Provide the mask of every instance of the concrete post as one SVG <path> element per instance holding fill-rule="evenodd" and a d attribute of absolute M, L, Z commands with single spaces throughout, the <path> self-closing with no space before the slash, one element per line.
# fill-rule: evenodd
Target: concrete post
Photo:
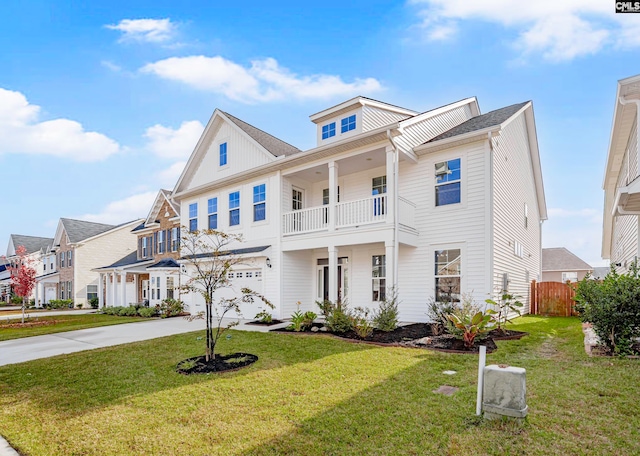
<path fill-rule="evenodd" d="M 526 404 L 526 370 L 522 368 L 499 365 L 490 365 L 485 367 L 484 372 L 483 399 L 483 405 L 484 417 L 487 419 L 498 419 L 502 417 L 525 418 L 528 412 L 528 407 Z"/>

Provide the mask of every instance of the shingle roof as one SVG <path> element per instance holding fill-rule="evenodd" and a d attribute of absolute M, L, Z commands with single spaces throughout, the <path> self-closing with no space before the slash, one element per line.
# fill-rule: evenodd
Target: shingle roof
<path fill-rule="evenodd" d="M 60 218 L 70 242 L 74 243 L 82 241 L 91 237 L 99 235 L 116 227 L 115 225 L 111 225 L 65 218 Z"/>
<path fill-rule="evenodd" d="M 301 150 L 255 127 L 237 118 L 226 112 L 220 111 L 232 121 L 241 129 L 268 151 L 275 156 L 288 156 L 301 152 Z"/>
<path fill-rule="evenodd" d="M 141 223 L 133 229 L 130 231 L 134 232 L 139 231 L 145 229 L 145 222 L 143 222 Z"/>
<path fill-rule="evenodd" d="M 167 259 L 163 259 L 152 265 L 147 267 L 147 269 L 154 268 L 179 268 L 180 266 L 174 259 L 168 258 Z"/>
<path fill-rule="evenodd" d="M 500 125 L 527 104 L 529 102 L 525 102 L 516 104 L 498 109 L 481 115 L 476 116 L 437 136 L 426 142 L 425 144 L 475 131 Z"/>
<path fill-rule="evenodd" d="M 224 255 L 237 255 L 253 253 L 261 252 L 269 248 L 271 246 L 260 246 L 256 247 L 242 248 L 223 251 L 219 252 L 219 255 L 223 256 Z M 202 254 L 197 254 L 194 256 L 190 256 L 192 255 L 182 257 L 182 259 L 194 258 L 204 258 L 213 256 L 209 253 L 204 253 Z"/>
<path fill-rule="evenodd" d="M 41 250 L 45 251 L 52 246 L 54 240 L 50 238 L 11 234 L 10 236 L 15 250 L 19 246 L 24 246 L 28 253 L 33 253 Z"/>
<path fill-rule="evenodd" d="M 542 249 L 542 271 L 569 271 L 590 270 L 594 269 L 592 267 L 567 249 L 563 247 L 561 248 L 548 248 Z"/>
<path fill-rule="evenodd" d="M 137 251 L 134 251 L 110 265 L 105 267 L 97 268 L 95 269 L 109 269 L 133 265 L 138 263 L 142 263 L 149 262 L 149 259 L 144 259 L 138 260 L 137 255 Z"/>

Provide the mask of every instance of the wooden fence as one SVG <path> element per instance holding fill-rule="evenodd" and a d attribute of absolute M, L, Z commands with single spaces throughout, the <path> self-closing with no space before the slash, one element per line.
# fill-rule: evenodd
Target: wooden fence
<path fill-rule="evenodd" d="M 530 313 L 533 314 L 555 316 L 573 316 L 577 315 L 574 308 L 575 302 L 573 299 L 575 292 L 570 284 L 558 282 L 541 282 L 531 281 L 530 304 Z"/>

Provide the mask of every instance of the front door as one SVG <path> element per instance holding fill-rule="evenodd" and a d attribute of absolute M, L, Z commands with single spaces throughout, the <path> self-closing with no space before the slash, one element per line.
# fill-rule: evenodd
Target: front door
<path fill-rule="evenodd" d="M 329 272 L 328 259 L 319 259 L 317 262 L 317 299 L 321 301 L 325 300 L 329 300 Z M 338 280 L 338 300 L 341 301 L 347 300 L 349 296 L 349 278 L 348 257 L 341 257 L 338 261 L 337 282 Z"/>
<path fill-rule="evenodd" d="M 148 301 L 149 297 L 149 280 L 142 280 L 142 301 Z"/>

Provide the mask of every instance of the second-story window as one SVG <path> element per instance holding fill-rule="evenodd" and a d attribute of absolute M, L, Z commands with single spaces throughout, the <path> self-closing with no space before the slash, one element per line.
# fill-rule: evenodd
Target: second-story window
<path fill-rule="evenodd" d="M 148 256 L 149 252 L 148 237 L 143 237 L 141 240 L 141 252 L 142 258 L 146 258 Z"/>
<path fill-rule="evenodd" d="M 225 142 L 220 144 L 219 149 L 219 166 L 223 166 L 227 165 L 227 143 Z"/>
<path fill-rule="evenodd" d="M 197 217 L 198 213 L 198 205 L 197 203 L 193 203 L 189 205 L 189 229 L 192 233 L 198 229 Z"/>
<path fill-rule="evenodd" d="M 253 187 L 253 194 L 254 216 L 254 221 L 261 221 L 266 219 L 266 185 L 264 184 Z"/>
<path fill-rule="evenodd" d="M 435 164 L 435 174 L 436 178 L 435 191 L 435 205 L 438 206 L 460 203 L 461 199 L 461 159 L 455 159 Z"/>
<path fill-rule="evenodd" d="M 229 194 L 229 225 L 231 226 L 240 225 L 240 193 L 241 192 L 237 191 Z"/>
<path fill-rule="evenodd" d="M 72 266 L 72 251 L 68 251 L 67 254 L 67 266 L 70 267 Z"/>
<path fill-rule="evenodd" d="M 329 138 L 335 136 L 336 132 L 336 124 L 337 123 L 333 122 L 326 125 L 322 126 L 322 139 L 324 140 Z"/>
<path fill-rule="evenodd" d="M 356 126 L 356 115 L 354 114 L 341 120 L 341 133 L 345 133 L 352 130 L 355 130 Z"/>
<path fill-rule="evenodd" d="M 171 251 L 174 252 L 178 251 L 179 245 L 179 236 L 180 232 L 178 227 L 175 227 L 171 229 Z"/>
<path fill-rule="evenodd" d="M 157 233 L 157 252 L 160 254 L 164 253 L 165 239 L 165 232 L 166 231 L 162 230 Z"/>
<path fill-rule="evenodd" d="M 386 176 L 381 176 L 372 179 L 372 195 L 375 197 L 373 201 L 373 210 L 375 216 L 384 215 L 386 212 L 385 202 L 385 198 L 380 196 L 376 197 L 377 195 L 381 195 L 386 194 L 387 187 L 386 186 Z"/>
<path fill-rule="evenodd" d="M 66 252 L 62 252 L 60 255 L 60 267 L 63 268 L 65 267 Z"/>
<path fill-rule="evenodd" d="M 212 230 L 216 230 L 218 226 L 217 215 L 218 210 L 217 207 L 217 198 L 216 197 L 208 199 L 208 228 Z"/>

